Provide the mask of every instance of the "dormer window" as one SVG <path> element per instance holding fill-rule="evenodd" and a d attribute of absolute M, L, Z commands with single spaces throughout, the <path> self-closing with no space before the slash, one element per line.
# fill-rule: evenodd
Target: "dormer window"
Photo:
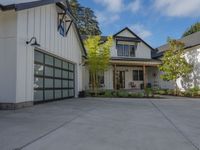
<path fill-rule="evenodd" d="M 117 52 L 118 56 L 129 57 L 135 57 L 135 55 L 136 45 L 132 44 L 133 45 L 125 44 L 117 44 L 116 49 L 117 47 Z"/>

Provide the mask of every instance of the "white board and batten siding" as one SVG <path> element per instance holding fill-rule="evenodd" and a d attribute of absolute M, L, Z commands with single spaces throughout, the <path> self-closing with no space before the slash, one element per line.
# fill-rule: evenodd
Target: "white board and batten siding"
<path fill-rule="evenodd" d="M 13 102 L 16 96 L 16 58 L 17 32 L 16 28 L 17 24 L 17 16 L 15 12 L 16 11 L 11 11 L 1 12 L 0 10 L 0 71 L 0 102 L 4 102 L 11 103 Z"/>
<path fill-rule="evenodd" d="M 149 48 L 146 44 L 141 41 L 141 42 L 138 43 L 137 48 L 135 52 L 135 58 L 142 58 L 151 59 L 151 48 Z M 127 30 L 124 30 L 124 31 L 118 34 L 117 36 L 125 37 L 136 38 L 134 35 Z M 116 40 L 114 39 L 113 45 L 111 49 L 111 57 L 118 57 L 117 55 Z M 131 42 L 125 42 L 123 43 L 128 43 L 131 44 Z M 120 42 L 122 43 L 124 42 Z"/>
<path fill-rule="evenodd" d="M 81 64 L 82 58 L 82 49 L 77 32 L 73 24 L 68 33 L 67 37 L 62 37 L 57 30 L 58 25 L 57 24 L 57 12 L 55 3 L 47 5 L 15 12 L 16 25 L 14 29 L 16 30 L 16 48 L 10 49 L 8 50 L 13 51 L 17 51 L 12 53 L 13 55 L 13 59 L 15 62 L 16 72 L 16 76 L 13 82 L 16 82 L 16 95 L 15 99 L 17 103 L 20 102 L 33 101 L 33 97 L 34 93 L 33 89 L 34 85 L 34 47 L 30 45 L 26 45 L 26 41 L 30 40 L 32 37 L 36 37 L 38 42 L 42 46 L 38 48 L 45 51 L 48 53 L 58 56 L 71 62 L 75 64 L 75 72 L 76 76 L 75 78 L 76 92 L 76 96 L 78 95 L 78 91 L 82 91 L 82 68 Z M 16 58 L 14 55 L 16 53 Z M 9 46 L 9 44 L 6 45 Z"/>

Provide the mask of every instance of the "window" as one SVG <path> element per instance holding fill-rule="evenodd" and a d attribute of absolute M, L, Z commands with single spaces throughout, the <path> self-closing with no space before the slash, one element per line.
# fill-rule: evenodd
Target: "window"
<path fill-rule="evenodd" d="M 123 56 L 123 45 L 118 44 L 117 47 L 118 56 Z"/>
<path fill-rule="evenodd" d="M 131 57 L 135 57 L 135 46 L 134 45 L 130 45 L 130 55 Z"/>
<path fill-rule="evenodd" d="M 143 81 L 143 70 L 133 70 L 133 81 Z"/>
<path fill-rule="evenodd" d="M 135 52 L 136 46 L 134 45 L 129 45 L 117 44 L 116 48 L 117 46 L 117 52 L 118 56 L 135 57 Z"/>

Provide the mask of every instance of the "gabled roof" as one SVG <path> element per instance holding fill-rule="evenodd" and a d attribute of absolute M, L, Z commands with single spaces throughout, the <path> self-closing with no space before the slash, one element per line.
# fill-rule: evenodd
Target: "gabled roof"
<path fill-rule="evenodd" d="M 177 39 L 180 41 L 184 43 L 185 45 L 185 49 L 193 47 L 200 45 L 200 32 L 195 32 L 197 33 L 194 33 L 185 37 L 184 37 L 180 39 Z M 153 57 L 156 58 L 154 57 L 159 57 L 163 56 L 164 52 L 169 49 L 169 45 L 168 44 L 164 44 L 166 45 L 163 45 L 157 48 L 157 53 L 155 53 Z"/>
<path fill-rule="evenodd" d="M 17 11 L 25 9 L 33 8 L 36 7 L 49 4 L 53 3 L 62 2 L 68 2 L 65 0 L 2 0 L 0 3 L 0 9 L 4 11 L 8 10 L 12 10 L 13 9 Z"/>
<path fill-rule="evenodd" d="M 117 37 L 117 35 L 118 35 L 124 31 L 127 30 L 134 36 L 139 40 L 141 41 L 153 51 L 156 50 L 152 47 L 146 42 L 142 39 L 130 29 L 127 27 L 125 27 L 125 28 L 121 30 L 115 34 L 114 33 L 113 37 Z"/>

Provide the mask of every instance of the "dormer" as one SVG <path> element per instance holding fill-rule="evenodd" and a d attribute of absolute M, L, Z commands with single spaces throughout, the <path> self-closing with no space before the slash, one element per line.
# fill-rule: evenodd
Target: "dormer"
<path fill-rule="evenodd" d="M 151 59 L 151 51 L 154 49 L 149 45 L 137 35 L 132 31 L 128 28 L 126 27 L 114 35 L 113 36 L 114 40 L 114 44 L 112 49 L 111 52 L 111 56 L 114 57 L 137 58 L 146 58 Z"/>

